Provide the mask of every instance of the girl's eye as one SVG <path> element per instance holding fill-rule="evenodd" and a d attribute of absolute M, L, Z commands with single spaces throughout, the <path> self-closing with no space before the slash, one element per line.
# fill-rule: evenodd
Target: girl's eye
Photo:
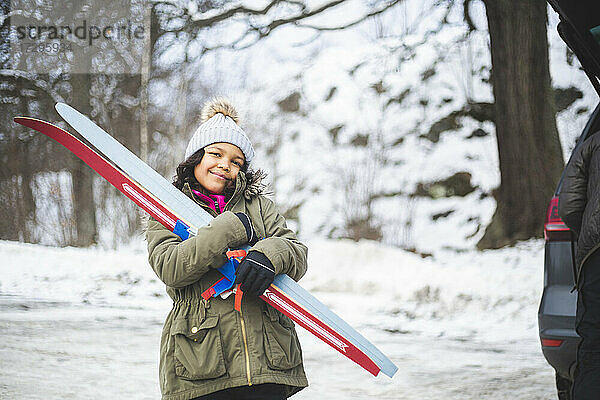
<path fill-rule="evenodd" d="M 220 154 L 215 152 L 211 152 L 208 154 L 215 156 L 215 157 L 219 157 L 220 155 Z"/>
<path fill-rule="evenodd" d="M 234 161 L 233 163 L 240 168 L 242 167 L 241 163 L 237 161 Z"/>

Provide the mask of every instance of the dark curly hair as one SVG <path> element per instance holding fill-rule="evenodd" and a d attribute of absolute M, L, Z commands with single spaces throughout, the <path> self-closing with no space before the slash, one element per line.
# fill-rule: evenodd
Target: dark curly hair
<path fill-rule="evenodd" d="M 198 190 L 202 188 L 195 177 L 194 172 L 195 167 L 200 163 L 205 153 L 203 148 L 194 153 L 190 157 L 179 164 L 176 169 L 176 174 L 173 178 L 173 185 L 181 191 L 187 182 L 192 189 Z M 247 161 L 244 163 L 240 170 L 245 173 L 248 182 L 253 182 L 255 173 L 264 174 L 261 170 L 256 172 L 249 170 Z M 223 194 L 229 199 L 235 190 L 235 184 L 230 183 Z"/>

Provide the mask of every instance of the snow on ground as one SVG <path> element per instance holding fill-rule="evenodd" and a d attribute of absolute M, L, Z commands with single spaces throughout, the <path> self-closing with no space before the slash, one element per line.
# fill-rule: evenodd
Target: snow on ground
<path fill-rule="evenodd" d="M 301 284 L 384 351 L 401 368 L 393 379 L 382 376 L 374 378 L 299 328 L 310 387 L 295 397 L 305 399 L 325 396 L 334 399 L 379 397 L 383 399 L 450 398 L 507 398 L 551 398 L 553 392 L 552 371 L 542 357 L 537 336 L 536 312 L 543 284 L 543 241 L 535 240 L 521 243 L 515 247 L 493 251 L 437 252 L 434 257 L 424 259 L 417 255 L 371 242 L 327 241 L 309 241 L 309 270 Z M 171 306 L 162 285 L 148 265 L 143 241 L 119 251 L 47 247 L 0 241 L 0 339 L 4 344 L 0 354 L 0 383 L 0 398 L 85 398 L 98 394 L 97 383 L 107 388 L 106 398 L 124 397 L 149 399 L 158 397 L 157 366 L 161 325 Z"/>
<path fill-rule="evenodd" d="M 437 335 L 447 332 L 475 331 L 477 335 L 490 336 L 490 327 L 504 321 L 522 317 L 524 322 L 529 320 L 528 329 L 535 329 L 535 312 L 543 284 L 542 242 L 538 240 L 523 242 L 516 247 L 493 251 L 441 252 L 434 258 L 424 258 L 408 252 L 369 241 L 360 242 L 319 240 L 309 243 L 309 271 L 300 283 L 306 289 L 325 298 L 333 294 L 339 294 L 361 297 L 361 310 L 346 309 L 343 302 L 329 305 L 352 320 L 354 312 L 382 314 L 378 323 L 384 330 L 415 330 L 424 334 Z M 0 241 L 0 257 L 3 261 L 0 270 L 0 293 L 50 301 L 57 301 L 108 307 L 167 310 L 170 305 L 162 284 L 148 265 L 143 244 L 119 251 L 108 251 L 92 249 L 56 248 Z M 478 325 L 474 327 L 472 319 L 475 315 Z"/>

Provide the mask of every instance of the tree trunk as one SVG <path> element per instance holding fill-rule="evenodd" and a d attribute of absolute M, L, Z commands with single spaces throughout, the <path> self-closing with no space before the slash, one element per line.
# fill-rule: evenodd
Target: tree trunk
<path fill-rule="evenodd" d="M 13 123 L 2 139 L 0 147 L 0 161 L 1 165 L 0 180 L 0 207 L 2 211 L 0 215 L 2 222 L 0 230 L 0 238 L 28 242 L 37 242 L 35 231 L 36 207 L 32 187 L 35 171 L 35 160 L 31 159 L 34 152 L 32 138 L 27 129 L 19 125 Z M 1 93 L 6 97 L 19 99 L 17 104 L 6 106 L 5 112 L 9 115 L 28 115 L 28 96 L 23 94 L 27 86 L 23 79 L 12 77 L 3 77 L 1 81 L 5 88 L 12 88 L 9 93 Z"/>
<path fill-rule="evenodd" d="M 133 107 L 131 108 L 121 107 L 118 116 L 110 116 L 112 133 L 125 147 L 140 157 L 142 137 L 140 134 L 140 107 Z M 115 232 L 115 237 L 122 236 L 128 238 L 133 236 L 140 228 L 142 223 L 141 216 L 136 205 L 125 198 L 115 189 L 111 187 L 110 189 L 113 195 L 120 197 L 124 202 L 124 207 L 121 211 L 122 213 L 118 218 L 120 219 L 127 218 L 127 232 Z M 122 76 L 123 80 L 120 83 L 117 92 L 123 95 L 139 98 L 142 79 L 141 74 L 129 74 Z"/>
<path fill-rule="evenodd" d="M 89 246 L 96 243 L 98 238 L 96 220 L 96 208 L 93 193 L 93 182 L 95 172 L 82 161 L 78 159 L 75 163 L 72 173 L 73 197 L 73 205 L 77 237 L 75 245 L 82 247 Z M 71 78 L 71 83 L 73 88 L 72 99 L 73 106 L 85 115 L 91 115 L 91 108 L 89 99 L 91 83 L 91 78 L 90 74 L 73 74 Z"/>
<path fill-rule="evenodd" d="M 36 204 L 32 189 L 34 177 L 33 166 L 35 162 L 35 150 L 32 139 L 32 135 L 28 132 L 30 134 L 22 135 L 19 145 L 22 163 L 19 169 L 21 177 L 19 203 L 20 228 L 22 232 L 23 241 L 33 243 L 37 242 L 34 234 L 36 222 Z M 29 115 L 28 99 L 26 96 L 20 95 L 21 102 L 20 107 L 21 115 Z M 20 94 L 24 92 L 24 82 L 18 79 L 17 88 Z"/>
<path fill-rule="evenodd" d="M 20 236 L 24 242 L 33 243 L 37 243 L 38 241 L 34 234 L 36 222 L 36 205 L 32 190 L 33 178 L 34 178 L 31 167 L 34 161 L 31 159 L 34 152 L 31 145 L 32 143 L 27 136 L 20 143 L 21 158 L 23 162 L 20 175 L 21 179 L 19 183 L 18 216 L 18 228 L 22 233 Z M 23 115 L 28 115 L 24 113 Z"/>
<path fill-rule="evenodd" d="M 496 193 L 497 207 L 491 222 L 477 248 L 496 248 L 542 234 L 546 207 L 552 195 L 564 164 L 555 118 L 555 111 L 548 64 L 547 19 L 546 1 L 541 0 L 485 0 L 491 47 L 493 89 L 495 100 L 495 119 L 501 181 Z"/>

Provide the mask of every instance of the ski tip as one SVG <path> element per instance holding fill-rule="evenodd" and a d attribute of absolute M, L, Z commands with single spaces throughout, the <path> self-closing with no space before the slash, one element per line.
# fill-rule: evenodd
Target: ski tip
<path fill-rule="evenodd" d="M 33 118 L 29 117 L 17 116 L 19 117 L 14 117 L 13 120 L 16 123 L 27 126 L 27 122 L 29 121 L 36 120 Z"/>
<path fill-rule="evenodd" d="M 71 106 L 65 103 L 59 102 L 57 102 L 55 106 L 56 111 L 64 118 L 64 115 L 67 114 L 75 113 L 77 115 L 82 115 L 80 112 Z"/>
<path fill-rule="evenodd" d="M 57 111 L 60 115 L 61 111 L 71 109 L 71 107 L 64 103 L 58 102 L 57 102 L 55 106 L 56 111 Z"/>
<path fill-rule="evenodd" d="M 55 104 L 55 108 L 59 115 L 71 125 L 71 121 L 74 116 L 81 117 L 91 122 L 88 117 L 83 114 L 73 107 L 65 103 L 59 102 Z"/>
<path fill-rule="evenodd" d="M 32 117 L 27 117 L 20 116 L 12 118 L 14 122 L 26 127 L 33 129 L 39 132 L 41 127 L 51 127 L 62 130 L 62 129 L 48 122 Z"/>

